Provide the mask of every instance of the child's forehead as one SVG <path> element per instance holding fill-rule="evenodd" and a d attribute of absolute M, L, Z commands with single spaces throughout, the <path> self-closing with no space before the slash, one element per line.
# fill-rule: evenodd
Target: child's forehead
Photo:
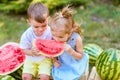
<path fill-rule="evenodd" d="M 65 31 L 65 27 L 66 28 L 64 24 L 60 24 L 56 23 L 51 25 L 51 29 L 57 31 L 57 30 L 60 31 Z"/>
<path fill-rule="evenodd" d="M 41 14 L 41 16 L 36 16 L 34 15 L 30 17 L 28 17 L 28 20 L 33 20 L 37 22 L 42 23 L 47 20 L 48 20 L 49 16 L 46 12 L 45 14 Z"/>
<path fill-rule="evenodd" d="M 62 27 L 52 27 L 51 30 L 52 32 L 57 33 L 65 33 L 67 31 Z"/>
<path fill-rule="evenodd" d="M 34 19 L 29 19 L 28 22 L 30 25 L 34 27 L 35 26 L 43 27 L 41 26 L 46 25 L 47 25 L 47 21 L 43 22 L 44 23 L 39 22 Z"/>
<path fill-rule="evenodd" d="M 58 29 L 59 30 L 53 30 L 52 33 L 53 35 L 62 36 L 66 34 L 65 31 L 62 31 Z"/>

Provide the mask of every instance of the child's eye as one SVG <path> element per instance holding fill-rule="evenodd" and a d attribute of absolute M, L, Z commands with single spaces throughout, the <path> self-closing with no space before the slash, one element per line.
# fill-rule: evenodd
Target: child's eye
<path fill-rule="evenodd" d="M 34 26 L 34 28 L 38 28 L 40 26 Z"/>
<path fill-rule="evenodd" d="M 58 37 L 61 38 L 63 38 L 63 36 Z"/>

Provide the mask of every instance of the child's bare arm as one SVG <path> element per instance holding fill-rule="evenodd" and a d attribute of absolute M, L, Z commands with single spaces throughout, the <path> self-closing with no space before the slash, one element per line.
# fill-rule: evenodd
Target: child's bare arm
<path fill-rule="evenodd" d="M 53 60 L 53 63 L 54 67 L 58 68 L 60 65 L 60 63 L 57 59 L 57 57 L 55 57 L 51 60 Z"/>
<path fill-rule="evenodd" d="M 76 50 L 72 49 L 72 47 L 68 44 L 64 44 L 64 50 L 66 51 L 76 59 L 78 59 L 78 60 L 82 58 L 83 54 L 83 52 L 82 41 L 80 37 L 78 37 L 76 41 Z"/>
<path fill-rule="evenodd" d="M 33 49 L 23 49 L 23 51 L 26 55 L 33 56 L 40 56 L 42 55 L 38 53 L 39 51 L 35 48 L 31 48 Z"/>

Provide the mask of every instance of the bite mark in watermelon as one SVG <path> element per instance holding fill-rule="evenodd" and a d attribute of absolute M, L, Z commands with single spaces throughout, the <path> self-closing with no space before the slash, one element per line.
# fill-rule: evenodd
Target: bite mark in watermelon
<path fill-rule="evenodd" d="M 10 43 L 7 43 L 1 47 L 0 48 L 0 75 L 4 75 L 9 74 L 15 71 L 22 66 L 25 59 L 25 55 L 22 50 L 17 43 L 13 42 L 8 42 Z"/>
<path fill-rule="evenodd" d="M 49 40 L 39 39 L 35 39 L 34 42 L 34 46 L 41 52 L 39 53 L 45 56 L 51 57 L 55 57 L 61 55 L 63 52 L 63 43 L 62 42 L 58 42 L 54 40 Z"/>

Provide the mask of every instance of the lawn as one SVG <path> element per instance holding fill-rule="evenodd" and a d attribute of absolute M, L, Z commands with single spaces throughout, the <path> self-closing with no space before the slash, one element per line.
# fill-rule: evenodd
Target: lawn
<path fill-rule="evenodd" d="M 75 12 L 74 18 L 78 23 L 82 23 L 81 28 L 82 26 L 83 32 L 83 43 L 85 44 L 90 43 L 94 43 L 99 45 L 104 49 L 110 48 L 111 47 L 115 48 L 120 49 L 120 16 L 120 7 L 116 7 L 111 5 L 95 5 L 91 4 L 86 7 L 82 6 L 75 8 L 76 14 Z M 20 37 L 25 30 L 26 30 L 28 26 L 26 20 L 26 16 L 24 15 L 21 16 L 21 15 L 8 14 L 0 13 L 0 45 L 2 45 L 6 43 L 7 42 L 11 42 L 11 41 L 15 42 L 19 42 L 20 41 Z"/>
<path fill-rule="evenodd" d="M 78 14 L 74 15 L 75 20 L 79 23 L 84 23 L 80 26 L 83 28 L 84 38 L 83 40 L 84 44 L 90 43 L 94 43 L 99 45 L 104 49 L 111 48 L 109 47 L 120 49 L 120 22 L 119 24 L 120 20 L 120 7 L 115 7 L 111 5 L 107 6 L 108 5 L 89 5 L 88 7 L 84 9 L 84 7 L 82 6 L 78 8 L 76 13 Z"/>
<path fill-rule="evenodd" d="M 10 14 L 6 14 L 0 13 L 0 45 L 2 45 L 7 42 L 12 42 L 10 41 L 15 42 L 19 42 L 20 37 L 23 32 L 24 32 L 27 27 L 26 19 L 25 16 L 15 15 Z"/>

